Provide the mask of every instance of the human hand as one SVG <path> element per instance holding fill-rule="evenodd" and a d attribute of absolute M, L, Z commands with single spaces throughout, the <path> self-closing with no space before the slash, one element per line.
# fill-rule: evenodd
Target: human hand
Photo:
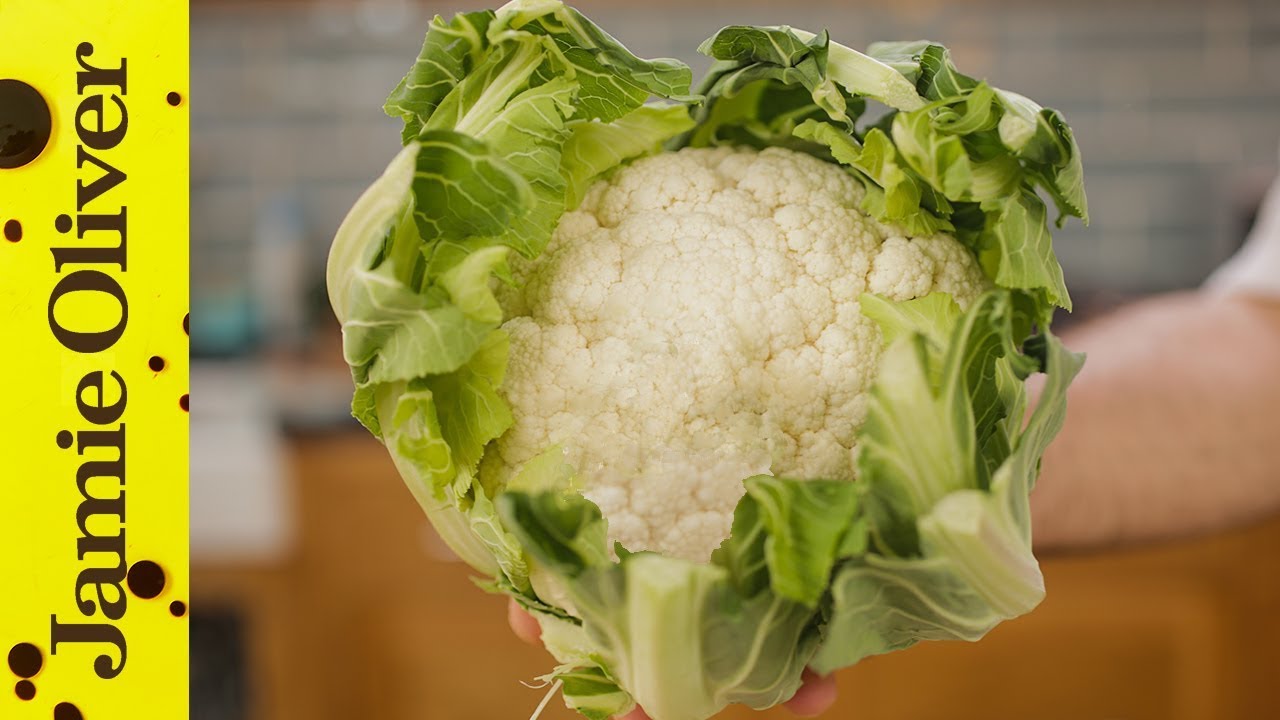
<path fill-rule="evenodd" d="M 803 683 L 794 696 L 782 704 L 792 713 L 800 717 L 815 717 L 825 712 L 834 704 L 837 694 L 837 687 L 833 676 L 821 676 L 806 667 L 802 677 Z M 521 640 L 536 645 L 540 644 L 540 628 L 535 618 L 522 608 L 513 600 L 509 600 L 508 609 L 508 621 L 513 631 Z M 638 707 L 624 716 L 620 716 L 615 720 L 650 720 L 643 710 Z"/>

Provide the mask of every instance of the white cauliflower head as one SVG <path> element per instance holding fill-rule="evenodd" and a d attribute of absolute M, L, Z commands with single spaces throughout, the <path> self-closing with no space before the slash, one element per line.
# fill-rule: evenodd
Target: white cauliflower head
<path fill-rule="evenodd" d="M 610 539 L 633 551 L 646 550 L 703 562 L 728 534 L 745 478 L 757 474 L 852 480 L 855 445 L 881 349 L 879 330 L 860 310 L 858 296 L 865 291 L 900 301 L 942 290 L 965 306 L 990 285 L 968 251 L 950 236 L 909 237 L 899 229 L 877 222 L 858 209 L 864 192 L 860 183 L 839 167 L 788 149 L 684 149 L 642 159 L 593 186 L 578 209 L 564 215 L 544 255 L 519 270 L 523 284 L 506 299 L 511 364 L 502 390 L 516 419 L 481 468 L 487 480 L 503 481 L 550 447 L 559 445 L 576 472 L 583 494 L 598 505 L 609 523 Z"/>

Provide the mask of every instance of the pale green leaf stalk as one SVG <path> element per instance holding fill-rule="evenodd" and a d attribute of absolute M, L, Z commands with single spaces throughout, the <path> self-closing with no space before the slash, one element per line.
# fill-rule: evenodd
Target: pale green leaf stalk
<path fill-rule="evenodd" d="M 909 80 L 896 69 L 872 57 L 837 43 L 831 43 L 829 53 L 829 63 L 831 78 L 852 94 L 870 97 L 898 110 L 911 111 L 922 107 L 924 103 Z M 813 34 L 804 31 L 792 30 L 801 41 L 812 40 Z"/>

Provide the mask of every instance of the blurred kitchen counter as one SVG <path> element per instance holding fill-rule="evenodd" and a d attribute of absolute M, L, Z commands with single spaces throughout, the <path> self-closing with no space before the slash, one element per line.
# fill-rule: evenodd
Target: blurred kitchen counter
<path fill-rule="evenodd" d="M 279 559 L 269 562 L 193 561 L 193 611 L 231 609 L 243 615 L 250 720 L 389 720 L 526 718 L 546 691 L 525 686 L 552 667 L 551 657 L 516 640 L 506 628 L 503 599 L 480 591 L 431 530 L 379 444 L 362 432 L 291 433 L 284 450 L 296 525 L 294 543 Z M 1043 561 L 1049 597 L 1033 614 L 997 628 L 981 643 L 933 643 L 867 661 L 840 674 L 841 701 L 826 717 L 849 718 L 1027 720 L 1242 720 L 1280 716 L 1280 523 L 1280 519 L 1206 538 L 1100 554 L 1052 557 Z M 782 709 L 759 714 L 735 707 L 723 718 L 792 718 Z M 577 718 L 555 699 L 542 717 L 550 719 Z"/>

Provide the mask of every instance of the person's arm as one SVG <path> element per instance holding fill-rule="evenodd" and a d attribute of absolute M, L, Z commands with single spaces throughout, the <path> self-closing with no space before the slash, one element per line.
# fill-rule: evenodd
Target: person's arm
<path fill-rule="evenodd" d="M 1064 335 L 1069 348 L 1089 353 L 1085 367 L 1069 391 L 1067 419 L 1062 432 L 1044 455 L 1041 477 L 1032 496 L 1033 532 L 1037 549 L 1087 546 L 1195 534 L 1247 521 L 1280 510 L 1280 297 L 1202 292 L 1159 297 L 1133 305 Z"/>

